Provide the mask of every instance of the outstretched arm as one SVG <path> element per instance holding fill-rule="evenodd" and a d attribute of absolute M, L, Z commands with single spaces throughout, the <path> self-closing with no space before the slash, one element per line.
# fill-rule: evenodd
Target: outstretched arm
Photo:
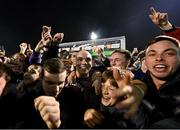
<path fill-rule="evenodd" d="M 150 9 L 150 12 L 149 17 L 154 24 L 158 26 L 163 30 L 165 30 L 163 31 L 169 30 L 173 28 L 172 24 L 169 22 L 168 18 L 168 14 L 166 13 L 157 12 L 152 6 Z"/>
<path fill-rule="evenodd" d="M 168 19 L 168 14 L 166 13 L 157 12 L 152 6 L 150 9 L 149 19 L 150 18 L 153 23 L 161 28 L 165 33 L 165 35 L 167 35 L 175 38 L 179 40 L 180 42 L 180 27 L 175 26 L 170 23 Z"/>
<path fill-rule="evenodd" d="M 115 68 L 113 68 L 113 75 L 117 83 L 119 88 L 114 95 L 114 98 L 116 98 L 116 102 L 115 107 L 120 110 L 125 110 L 124 116 L 127 120 L 128 119 L 134 116 L 137 112 L 144 96 L 146 92 L 147 88 L 146 84 L 139 80 L 130 80 L 130 75 L 127 73 L 126 72 L 124 78 L 121 77 L 119 72 L 120 71 Z"/>

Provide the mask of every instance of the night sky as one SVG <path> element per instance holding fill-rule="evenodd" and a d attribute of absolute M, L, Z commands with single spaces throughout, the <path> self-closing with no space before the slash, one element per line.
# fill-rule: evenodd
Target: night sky
<path fill-rule="evenodd" d="M 149 40 L 153 37 L 162 33 L 162 31 L 157 27 L 153 25 L 148 16 L 149 12 L 149 9 L 152 5 L 156 9 L 162 12 L 167 12 L 169 15 L 169 20 L 174 24 L 180 26 L 180 0 L 0 0 L 0 45 L 4 45 L 7 54 L 10 55 L 20 50 L 18 46 L 21 42 L 26 42 L 31 44 L 33 49 L 41 37 L 41 29 L 43 25 L 47 25 L 52 27 L 52 34 L 59 32 L 64 32 L 65 36 L 63 42 L 79 41 L 84 40 L 89 40 L 91 36 L 89 36 L 92 31 L 96 32 L 99 36 L 99 38 L 105 38 L 121 36 L 126 36 L 126 45 L 127 49 L 131 51 L 135 47 L 139 48 L 140 50 L 143 49 L 145 44 Z"/>

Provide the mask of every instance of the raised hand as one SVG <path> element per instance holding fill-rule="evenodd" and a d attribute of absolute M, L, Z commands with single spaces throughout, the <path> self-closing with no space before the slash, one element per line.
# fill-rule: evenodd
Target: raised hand
<path fill-rule="evenodd" d="M 131 54 L 133 56 L 137 54 L 139 53 L 137 52 L 139 52 L 137 48 L 133 48 L 133 50 Z"/>
<path fill-rule="evenodd" d="M 64 37 L 64 33 L 56 33 L 53 38 L 53 42 L 57 43 L 61 43 L 62 42 Z"/>
<path fill-rule="evenodd" d="M 25 52 L 27 48 L 27 43 L 23 42 L 24 43 L 20 43 L 19 48 L 20 46 L 20 53 L 25 54 Z"/>
<path fill-rule="evenodd" d="M 154 24 L 160 26 L 162 29 L 164 26 L 171 25 L 168 20 L 168 14 L 166 13 L 157 12 L 152 6 L 150 9 L 150 12 L 149 17 Z"/>
<path fill-rule="evenodd" d="M 44 46 L 48 46 L 52 40 L 52 37 L 50 33 L 51 33 L 51 27 L 45 26 L 43 26 L 42 29 L 41 38 L 42 36 L 42 41 Z"/>
<path fill-rule="evenodd" d="M 26 54 L 30 56 L 32 54 L 33 50 L 31 49 L 31 45 L 29 44 L 27 45 Z"/>
<path fill-rule="evenodd" d="M 46 33 L 49 33 L 50 35 L 51 31 L 51 27 L 45 26 L 45 24 L 42 28 L 42 33 L 41 34 L 42 40 L 44 38 Z M 46 38 L 45 40 L 47 40 Z"/>
<path fill-rule="evenodd" d="M 42 118 L 47 125 L 49 129 L 58 128 L 59 128 L 61 124 L 60 115 L 60 108 L 59 103 L 54 97 L 48 96 L 39 96 L 41 97 L 37 97 L 34 101 L 34 105 L 37 111 L 39 111 Z"/>
<path fill-rule="evenodd" d="M 100 57 L 102 61 L 103 60 L 107 57 L 104 55 L 104 52 L 102 48 L 97 46 L 95 46 L 94 48 L 93 46 L 93 50 L 92 48 L 93 52 L 95 52 L 99 57 L 99 59 Z"/>
<path fill-rule="evenodd" d="M 140 104 L 143 98 L 146 87 L 147 88 L 145 84 L 141 81 L 137 80 L 130 80 L 130 74 L 125 72 L 123 78 L 120 74 L 119 70 L 117 68 L 113 68 L 113 75 L 117 83 L 119 88 L 114 95 L 115 101 L 116 99 L 115 107 L 120 110 L 123 111 L 124 111 L 124 116 L 126 119 L 130 118 L 135 115 L 138 110 Z"/>
<path fill-rule="evenodd" d="M 93 128 L 97 125 L 101 123 L 103 121 L 104 117 L 100 112 L 94 109 L 90 109 L 86 110 L 86 111 L 84 115 L 84 122 L 88 127 Z"/>

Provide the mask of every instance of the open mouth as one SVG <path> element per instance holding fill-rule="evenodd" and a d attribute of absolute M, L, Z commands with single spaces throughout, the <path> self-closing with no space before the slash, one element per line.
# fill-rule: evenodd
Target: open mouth
<path fill-rule="evenodd" d="M 84 65 L 81 65 L 80 68 L 84 69 L 88 68 Z"/>
<path fill-rule="evenodd" d="M 156 71 L 165 71 L 167 67 L 167 66 L 163 64 L 158 64 L 160 65 L 155 65 L 154 68 Z"/>
<path fill-rule="evenodd" d="M 111 99 L 108 97 L 103 97 L 104 102 L 105 101 L 109 101 Z"/>

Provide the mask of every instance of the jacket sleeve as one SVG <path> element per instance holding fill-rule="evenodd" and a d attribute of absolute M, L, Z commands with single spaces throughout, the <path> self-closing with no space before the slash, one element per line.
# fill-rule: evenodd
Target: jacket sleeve
<path fill-rule="evenodd" d="M 180 42 L 180 27 L 177 27 L 173 25 L 173 28 L 169 30 L 165 31 L 165 35 L 173 37 L 179 40 Z"/>
<path fill-rule="evenodd" d="M 48 51 L 44 51 L 42 58 L 42 62 L 46 61 L 48 59 L 54 58 L 58 58 L 59 56 L 59 46 L 55 44 L 51 44 L 48 49 Z"/>
<path fill-rule="evenodd" d="M 35 52 L 34 50 L 33 53 L 30 55 L 29 60 L 29 64 L 38 63 L 40 64 L 41 62 L 41 58 L 40 53 Z"/>

